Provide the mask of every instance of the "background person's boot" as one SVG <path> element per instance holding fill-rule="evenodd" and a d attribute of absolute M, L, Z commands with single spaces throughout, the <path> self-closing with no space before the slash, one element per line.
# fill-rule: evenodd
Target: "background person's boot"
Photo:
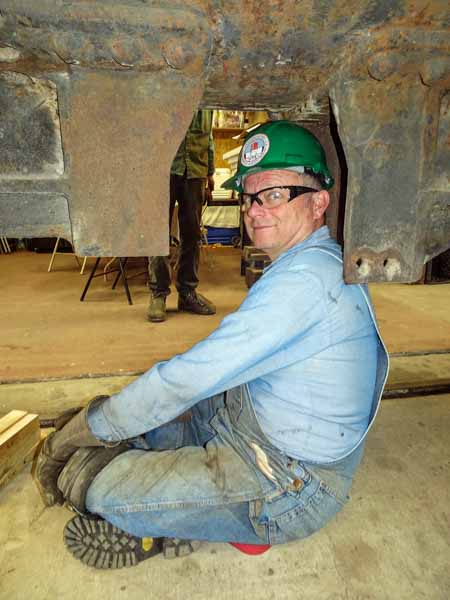
<path fill-rule="evenodd" d="M 147 313 L 148 320 L 151 322 L 162 322 L 166 320 L 166 300 L 165 296 L 155 296 L 151 295 Z"/>
<path fill-rule="evenodd" d="M 178 301 L 178 310 L 201 315 L 211 315 L 216 313 L 216 308 L 214 304 L 205 297 L 193 290 L 186 294 L 179 294 Z"/>

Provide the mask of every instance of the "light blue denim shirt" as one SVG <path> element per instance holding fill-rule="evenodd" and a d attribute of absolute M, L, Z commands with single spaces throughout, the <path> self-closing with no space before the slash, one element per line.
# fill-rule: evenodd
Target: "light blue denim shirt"
<path fill-rule="evenodd" d="M 314 462 L 331 462 L 351 451 L 364 436 L 374 409 L 374 390 L 380 341 L 371 314 L 366 286 L 344 284 L 341 263 L 332 256 L 341 257 L 341 251 L 324 225 L 308 238 L 279 256 L 252 287 L 240 307 L 225 318 L 213 333 L 184 353 L 156 365 L 89 415 L 89 424 L 94 434 L 105 440 L 126 439 L 151 430 L 175 418 L 200 400 L 247 382 L 260 426 L 273 444 L 291 457 Z"/>

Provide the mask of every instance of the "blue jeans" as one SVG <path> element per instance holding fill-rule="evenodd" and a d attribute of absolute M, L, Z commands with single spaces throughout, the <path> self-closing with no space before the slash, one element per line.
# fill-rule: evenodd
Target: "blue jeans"
<path fill-rule="evenodd" d="M 118 456 L 98 475 L 89 488 L 86 500 L 87 508 L 122 529 L 140 537 L 171 537 L 219 542 L 264 543 L 277 544 L 307 537 L 325 525 L 342 507 L 346 501 L 352 478 L 363 452 L 363 444 L 341 462 L 320 466 L 292 461 L 292 474 L 301 483 L 297 491 L 286 491 L 270 480 L 253 464 L 243 460 L 234 449 L 225 444 L 209 425 L 211 419 L 224 404 L 223 393 L 200 402 L 191 409 L 192 415 L 189 422 L 174 421 L 147 433 L 145 437 L 152 450 L 133 449 Z"/>

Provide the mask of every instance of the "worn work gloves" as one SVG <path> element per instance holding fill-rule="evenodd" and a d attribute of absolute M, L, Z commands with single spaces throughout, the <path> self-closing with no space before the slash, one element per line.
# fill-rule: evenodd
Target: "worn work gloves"
<path fill-rule="evenodd" d="M 41 495 L 46 506 L 63 503 L 72 493 L 78 499 L 75 503 L 77 509 L 83 510 L 85 496 L 88 486 L 98 472 L 116 456 L 130 447 L 125 444 L 109 443 L 96 438 L 90 430 L 87 421 L 87 415 L 89 409 L 102 403 L 108 396 L 98 396 L 91 401 L 88 406 L 81 411 L 59 430 L 52 433 L 47 437 L 37 459 L 35 475 Z M 84 448 L 83 459 L 68 461 L 80 448 Z M 69 474 L 62 477 L 62 481 L 57 480 L 68 462 L 72 462 Z M 82 490 L 78 484 L 80 472 L 87 470 L 88 477 L 81 477 L 83 483 Z M 89 454 L 89 461 L 85 456 Z"/>

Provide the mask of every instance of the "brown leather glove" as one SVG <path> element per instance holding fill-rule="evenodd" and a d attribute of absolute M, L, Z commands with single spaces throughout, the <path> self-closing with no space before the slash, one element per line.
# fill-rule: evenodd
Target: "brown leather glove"
<path fill-rule="evenodd" d="M 57 481 L 60 474 L 67 462 L 77 449 L 83 447 L 115 447 L 119 442 L 110 443 L 97 439 L 90 430 L 87 421 L 88 410 L 93 406 L 97 406 L 106 400 L 109 396 L 97 396 L 90 403 L 58 431 L 51 433 L 45 440 L 36 461 L 35 478 L 45 505 L 52 506 L 57 503 L 63 505 L 64 498 L 57 486 Z"/>

